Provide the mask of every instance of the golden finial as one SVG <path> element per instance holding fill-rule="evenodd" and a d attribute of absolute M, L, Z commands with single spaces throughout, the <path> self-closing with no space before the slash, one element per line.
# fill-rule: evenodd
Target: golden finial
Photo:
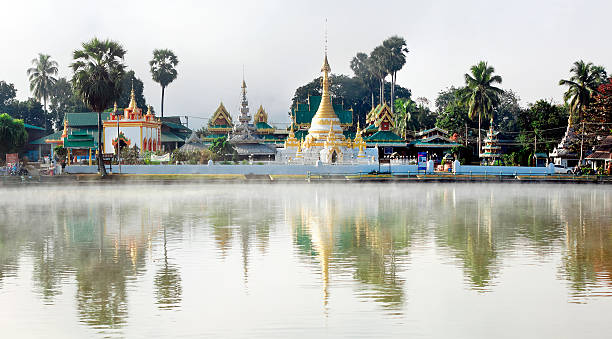
<path fill-rule="evenodd" d="M 148 105 L 148 108 L 147 115 L 152 115 L 151 109 L 151 105 Z"/>
<path fill-rule="evenodd" d="M 132 80 L 132 85 L 130 98 L 130 102 L 129 107 L 132 111 L 137 108 L 137 104 L 136 104 L 134 88 L 133 83 L 133 78 Z"/>
<path fill-rule="evenodd" d="M 118 109 L 117 108 L 117 104 L 115 100 L 114 104 L 113 113 L 115 113 L 116 114 Z"/>

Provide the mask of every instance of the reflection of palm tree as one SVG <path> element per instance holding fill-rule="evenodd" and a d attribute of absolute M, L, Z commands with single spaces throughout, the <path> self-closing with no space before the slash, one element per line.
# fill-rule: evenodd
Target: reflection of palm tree
<path fill-rule="evenodd" d="M 154 283 L 156 287 L 156 293 L 157 303 L 161 309 L 165 309 L 177 307 L 181 301 L 182 290 L 180 274 L 178 269 L 168 263 L 167 250 L 167 234 L 165 225 L 163 230 L 164 238 L 163 237 L 164 244 L 164 265 L 156 275 Z"/>

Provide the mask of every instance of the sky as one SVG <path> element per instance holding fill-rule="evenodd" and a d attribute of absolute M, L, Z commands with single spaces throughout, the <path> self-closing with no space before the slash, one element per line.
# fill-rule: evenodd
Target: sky
<path fill-rule="evenodd" d="M 123 45 L 127 51 L 125 62 L 145 84 L 145 99 L 159 111 L 161 88 L 151 78 L 148 63 L 155 48 L 170 48 L 179 57 L 178 78 L 166 88 L 165 115 L 189 115 L 190 127 L 198 127 L 208 119 L 222 101 L 234 117 L 238 114 L 243 67 L 248 88 L 248 97 L 253 115 L 261 104 L 265 108 L 272 122 L 288 123 L 287 115 L 295 89 L 319 76 L 324 53 L 325 23 L 327 18 L 328 52 L 332 72 L 351 75 L 350 61 L 357 52 L 369 52 L 389 36 L 398 35 L 406 39 L 409 51 L 405 67 L 398 74 L 396 83 L 412 90 L 413 97 L 426 97 L 433 103 L 439 91 L 453 85 L 460 86 L 469 67 L 481 60 L 487 61 L 503 79 L 502 88 L 517 92 L 523 106 L 543 98 L 561 102 L 564 88 L 558 85 L 559 79 L 568 77 L 572 62 L 581 59 L 612 69 L 612 46 L 605 34 L 612 9 L 612 1 L 537 0 L 489 1 L 453 0 L 441 1 L 317 1 L 237 1 L 233 0 L 215 1 L 80 1 L 2 0 L 0 15 L 0 80 L 15 84 L 18 99 L 23 100 L 30 96 L 26 71 L 38 53 L 48 54 L 59 63 L 59 76 L 71 77 L 72 52 L 93 37 L 115 40 Z"/>

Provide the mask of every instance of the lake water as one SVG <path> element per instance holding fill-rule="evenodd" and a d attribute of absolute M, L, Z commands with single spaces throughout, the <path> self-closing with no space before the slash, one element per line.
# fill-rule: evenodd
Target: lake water
<path fill-rule="evenodd" d="M 4 338 L 167 337 L 301 337 L 306 338 L 331 337 L 542 338 L 602 338 L 612 331 L 612 187 L 587 185 L 453 184 L 299 184 L 244 185 L 216 184 L 131 186 L 127 185 L 0 188 L 0 336 Z"/>

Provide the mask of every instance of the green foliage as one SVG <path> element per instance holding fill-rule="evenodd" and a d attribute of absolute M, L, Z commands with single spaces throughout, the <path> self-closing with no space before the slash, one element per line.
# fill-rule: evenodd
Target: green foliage
<path fill-rule="evenodd" d="M 53 151 L 55 159 L 59 162 L 61 163 L 65 163 L 67 159 L 68 152 L 67 149 L 60 145 L 59 145 L 55 147 L 54 147 Z"/>
<path fill-rule="evenodd" d="M 209 148 L 212 153 L 215 154 L 218 159 L 227 161 L 228 160 L 233 160 L 237 159 L 237 152 L 228 140 L 226 136 L 220 137 L 214 140 Z"/>
<path fill-rule="evenodd" d="M 143 94 L 144 89 L 144 85 L 142 81 L 134 75 L 136 74 L 132 69 L 126 72 L 121 81 L 121 92 L 117 100 L 117 106 L 121 108 L 125 108 L 129 107 L 131 96 L 132 84 L 134 90 L 136 103 L 139 108 L 143 109 L 144 113 L 147 109 L 147 104 Z"/>
<path fill-rule="evenodd" d="M 5 113 L 0 114 L 0 154 L 12 153 L 20 150 L 24 146 L 28 139 L 28 135 L 22 120 L 14 119 L 9 115 Z"/>
<path fill-rule="evenodd" d="M 607 75 L 603 66 L 595 66 L 592 62 L 585 63 L 583 60 L 575 61 L 570 71 L 572 74 L 569 80 L 562 79 L 559 81 L 559 85 L 564 86 L 568 86 L 568 90 L 565 92 L 564 97 L 565 102 L 569 105 L 571 116 L 576 117 L 576 115 L 581 119 L 583 113 L 590 102 L 592 96 L 599 85 L 605 82 Z"/>
<path fill-rule="evenodd" d="M 491 114 L 499 102 L 499 97 L 504 91 L 493 85 L 497 84 L 501 84 L 502 80 L 501 76 L 492 74 L 496 71 L 484 61 L 480 61 L 478 64 L 471 67 L 471 74 L 464 74 L 466 87 L 459 92 L 459 96 L 462 103 L 467 105 L 470 119 L 474 119 L 477 115 L 480 121 L 480 117 L 492 118 Z"/>
<path fill-rule="evenodd" d="M 429 108 L 422 104 L 418 104 L 409 98 L 399 98 L 395 100 L 395 133 L 404 137 L 408 136 L 410 131 L 418 131 L 433 127 L 436 121 L 436 116 Z"/>
<path fill-rule="evenodd" d="M 520 133 L 518 139 L 524 147 L 529 149 L 532 154 L 534 138 L 537 138 L 537 152 L 550 152 L 564 135 L 568 113 L 567 107 L 557 105 L 545 100 L 539 100 L 535 103 L 530 105 L 529 108 L 520 112 L 518 122 Z"/>
<path fill-rule="evenodd" d="M 453 154 L 453 155 L 455 159 L 460 161 L 461 164 L 469 164 L 474 160 L 473 157 L 473 151 L 469 148 L 464 145 L 458 145 L 460 146 L 455 146 L 451 148 L 450 153 Z"/>
<path fill-rule="evenodd" d="M 140 159 L 140 151 L 138 147 L 136 146 L 132 146 L 134 147 L 122 147 L 121 150 L 121 160 L 122 164 L 142 164 L 143 162 L 144 161 Z"/>
<path fill-rule="evenodd" d="M 219 157 L 209 149 L 205 149 L 198 151 L 189 151 L 191 152 L 182 151 L 179 149 L 175 149 L 172 153 L 172 159 L 175 163 L 176 161 L 189 164 L 206 164 L 210 160 L 216 161 Z"/>
<path fill-rule="evenodd" d="M 75 61 L 70 65 L 74 73 L 72 78 L 72 82 L 76 91 L 86 105 L 94 112 L 102 112 L 106 109 L 112 106 L 113 102 L 118 99 L 121 94 L 122 87 L 122 81 L 124 77 L 124 68 L 123 59 L 126 53 L 122 46 L 116 42 L 108 40 L 101 41 L 95 38 L 90 41 L 82 44 L 83 49 L 74 51 L 73 56 Z"/>
<path fill-rule="evenodd" d="M 50 127 L 50 123 L 47 115 L 43 109 L 42 105 L 37 100 L 33 98 L 29 98 L 28 100 L 22 101 L 15 100 L 6 108 L 4 112 L 9 113 L 13 117 L 17 119 L 22 119 L 26 123 L 36 126 L 42 127 L 45 126 Z"/>
<path fill-rule="evenodd" d="M 150 66 L 150 70 L 152 75 L 152 79 L 163 87 L 166 87 L 177 78 L 177 71 L 175 68 L 179 63 L 178 59 L 172 50 L 166 49 L 155 49 L 153 52 L 153 59 L 149 62 Z"/>
<path fill-rule="evenodd" d="M 59 130 L 63 128 L 63 123 L 65 112 L 85 112 L 89 110 L 75 92 L 71 83 L 65 78 L 59 78 L 56 82 L 51 91 L 50 103 L 50 116 L 56 130 Z"/>
<path fill-rule="evenodd" d="M 47 101 L 57 80 L 54 76 L 56 76 L 58 72 L 58 65 L 56 61 L 52 60 L 50 56 L 45 54 L 39 53 L 38 58 L 33 59 L 31 62 L 34 67 L 29 68 L 27 71 L 30 83 L 30 91 L 33 93 L 34 97 L 43 102 L 45 112 L 48 112 L 47 107 Z M 46 120 L 45 122 L 45 130 L 47 127 Z"/>
<path fill-rule="evenodd" d="M 371 104 L 370 91 L 363 81 L 357 77 L 349 77 L 345 75 L 336 75 L 332 74 L 330 77 L 330 92 L 334 104 L 342 104 L 346 108 L 352 108 L 354 113 L 353 117 L 355 124 L 359 121 L 360 125 L 364 127 L 366 114 L 372 109 Z M 321 95 L 321 77 L 317 77 L 307 84 L 297 88 L 291 103 L 294 107 L 298 101 L 302 103 L 306 101 L 309 95 L 317 96 Z M 410 90 L 397 85 L 396 90 L 397 97 L 402 98 L 410 98 L 411 94 Z"/>
<path fill-rule="evenodd" d="M 124 68 L 123 59 L 126 53 L 122 46 L 116 42 L 108 40 L 101 41 L 94 37 L 91 41 L 82 44 L 82 50 L 77 50 L 73 52 L 73 57 L 75 61 L 71 64 L 74 74 L 72 78 L 72 83 L 78 94 L 86 105 L 93 111 L 98 112 L 98 125 L 101 126 L 101 112 L 112 105 L 113 101 L 117 99 L 121 93 L 121 81 L 124 76 Z M 98 142 L 98 163 L 99 171 L 102 176 L 106 176 L 106 171 L 101 160 L 103 142 Z M 98 140 L 102 140 L 102 128 L 98 128 Z"/>
<path fill-rule="evenodd" d="M 2 80 L 0 80 L 0 112 L 6 112 L 6 107 L 10 106 L 15 99 L 16 95 L 16 90 L 13 84 L 8 83 Z"/>
<path fill-rule="evenodd" d="M 161 115 L 163 118 L 164 110 L 164 95 L 166 87 L 177 78 L 177 71 L 175 67 L 178 65 L 179 61 L 174 52 L 168 49 L 155 49 L 153 52 L 153 59 L 149 62 L 152 78 L 155 82 L 159 83 L 162 88 L 161 105 Z"/>

